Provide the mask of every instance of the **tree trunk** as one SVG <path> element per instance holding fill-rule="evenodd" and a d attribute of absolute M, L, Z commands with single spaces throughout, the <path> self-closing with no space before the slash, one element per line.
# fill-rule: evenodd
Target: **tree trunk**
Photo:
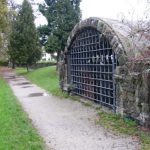
<path fill-rule="evenodd" d="M 57 54 L 57 62 L 56 71 L 58 71 L 58 67 L 59 59 L 61 52 L 62 51 L 58 51 Z"/>
<path fill-rule="evenodd" d="M 27 72 L 29 72 L 29 67 L 27 63 L 26 66 Z"/>
<path fill-rule="evenodd" d="M 61 53 L 61 51 L 58 51 L 57 54 L 57 64 L 59 62 L 59 58 Z"/>
<path fill-rule="evenodd" d="M 16 62 L 12 61 L 12 69 L 15 69 L 15 63 Z"/>

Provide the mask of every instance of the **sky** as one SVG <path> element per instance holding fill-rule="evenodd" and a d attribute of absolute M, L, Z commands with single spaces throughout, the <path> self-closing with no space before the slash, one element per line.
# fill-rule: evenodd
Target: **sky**
<path fill-rule="evenodd" d="M 126 18 L 124 19 L 133 20 L 138 20 L 142 18 L 142 17 L 147 15 L 143 15 L 146 10 L 150 9 L 150 4 L 148 4 L 147 5 L 146 0 L 82 0 L 80 7 L 82 14 L 82 19 L 85 19 L 91 17 L 95 17 L 108 18 L 120 20 Z M 35 21 L 36 26 L 42 25 L 46 23 L 46 19 L 41 15 L 38 15 Z M 45 0 L 36 0 L 36 2 L 42 3 Z M 15 0 L 15 2 L 20 3 L 22 3 L 22 0 Z"/>

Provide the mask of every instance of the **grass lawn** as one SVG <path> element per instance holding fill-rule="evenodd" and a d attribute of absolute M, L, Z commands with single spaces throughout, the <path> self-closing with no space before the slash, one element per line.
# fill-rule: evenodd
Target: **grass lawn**
<path fill-rule="evenodd" d="M 33 127 L 31 122 L 25 112 L 23 112 L 21 107 L 19 103 L 17 101 L 10 88 L 4 80 L 0 77 L 0 150 L 44 150 L 44 143 L 42 139 Z"/>
<path fill-rule="evenodd" d="M 60 90 L 59 86 L 58 75 L 56 71 L 56 67 L 54 66 L 50 67 L 47 67 L 31 71 L 27 73 L 26 69 L 24 68 L 17 68 L 16 70 L 17 74 L 19 74 L 23 75 L 28 79 L 39 86 L 43 88 L 51 93 L 56 96 L 63 97 L 67 98 L 68 96 L 69 95 L 65 93 Z"/>
<path fill-rule="evenodd" d="M 140 149 L 145 150 L 150 150 L 150 133 L 149 129 L 146 129 L 140 126 L 134 121 L 127 118 L 123 118 L 119 115 L 107 113 L 101 111 L 101 112 L 97 113 L 99 114 L 99 120 L 98 118 L 97 123 L 101 125 L 105 128 L 111 130 L 116 133 L 119 133 L 129 135 L 133 137 L 135 139 L 139 139 L 141 143 L 142 148 Z"/>
<path fill-rule="evenodd" d="M 99 114 L 99 118 L 97 122 L 99 124 L 100 124 L 106 128 L 116 132 L 119 133 L 121 133 L 133 136 L 135 138 L 139 138 L 142 144 L 142 149 L 145 150 L 150 150 L 150 133 L 143 131 L 141 131 L 142 128 L 137 125 L 136 122 L 131 120 L 127 118 L 121 118 L 121 116 L 114 114 L 110 114 L 100 111 Z M 25 76 L 25 77 L 46 90 L 52 93 L 53 95 L 61 97 L 67 97 L 69 96 L 65 93 L 62 93 L 60 89 L 59 90 L 59 85 L 58 76 L 56 72 L 56 67 L 47 67 L 45 68 L 34 70 L 28 73 L 27 74 L 26 69 L 20 68 L 19 68 L 16 70 L 18 74 L 21 74 Z"/>

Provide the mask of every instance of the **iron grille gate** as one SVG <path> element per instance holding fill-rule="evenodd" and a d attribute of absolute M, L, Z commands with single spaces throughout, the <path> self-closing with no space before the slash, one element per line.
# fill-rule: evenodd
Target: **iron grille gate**
<path fill-rule="evenodd" d="M 115 109 L 115 101 L 116 91 L 114 79 L 114 71 L 117 64 L 116 57 L 114 53 L 113 54 L 112 49 L 107 39 L 101 34 L 96 30 L 91 28 L 87 28 L 87 29 L 82 30 L 76 37 L 71 45 L 68 57 L 69 62 L 68 63 L 69 70 L 68 74 L 69 78 L 69 81 L 73 87 L 73 89 L 72 93 L 76 94 L 102 104 L 112 108 Z"/>

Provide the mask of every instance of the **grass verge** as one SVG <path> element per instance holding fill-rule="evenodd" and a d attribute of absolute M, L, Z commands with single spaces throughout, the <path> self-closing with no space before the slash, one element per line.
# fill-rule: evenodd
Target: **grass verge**
<path fill-rule="evenodd" d="M 23 112 L 21 107 L 19 103 L 17 101 L 10 88 L 4 80 L 0 77 L 0 150 L 43 150 L 45 149 L 43 140 L 41 138 L 33 127 L 31 122 L 28 118 L 25 112 Z"/>
<path fill-rule="evenodd" d="M 17 74 L 23 75 L 28 79 L 39 86 L 43 88 L 49 92 L 56 96 L 67 98 L 69 97 L 67 93 L 61 91 L 59 87 L 58 76 L 57 71 L 56 73 L 56 68 L 55 66 L 51 66 L 51 67 L 40 68 L 40 69 L 29 71 L 31 72 L 27 72 L 26 69 L 22 68 L 17 68 L 16 70 Z"/>
<path fill-rule="evenodd" d="M 105 113 L 107 112 L 100 112 L 99 115 L 99 119 L 97 122 L 97 123 L 102 125 L 104 128 L 109 129 L 116 132 L 125 134 L 133 136 L 135 138 L 139 138 L 142 144 L 142 150 L 150 150 L 150 134 L 147 132 L 141 131 L 141 129 L 137 124 L 136 122 L 126 118 L 123 119 L 120 115 Z M 16 72 L 23 75 L 34 83 L 48 91 L 52 93 L 53 95 L 61 97 L 68 98 L 68 95 L 60 90 L 59 85 L 58 76 L 56 71 L 56 67 L 45 67 L 45 68 L 34 70 L 28 73 L 27 73 L 25 69 L 19 68 L 17 68 Z M 74 100 L 78 100 L 80 98 L 76 97 L 73 97 Z M 91 105 L 87 104 L 85 105 L 89 106 Z"/>
<path fill-rule="evenodd" d="M 132 136 L 135 139 L 139 139 L 141 143 L 141 149 L 144 150 L 150 150 L 150 131 L 148 131 L 148 129 L 143 128 L 137 125 L 136 121 L 134 121 L 128 118 L 123 118 L 119 115 L 114 114 L 110 113 L 103 112 L 99 112 L 98 115 L 99 115 L 99 119 L 98 119 L 97 123 L 102 125 L 105 129 L 109 129 L 110 131 L 110 129 L 116 133 L 120 133 Z"/>

